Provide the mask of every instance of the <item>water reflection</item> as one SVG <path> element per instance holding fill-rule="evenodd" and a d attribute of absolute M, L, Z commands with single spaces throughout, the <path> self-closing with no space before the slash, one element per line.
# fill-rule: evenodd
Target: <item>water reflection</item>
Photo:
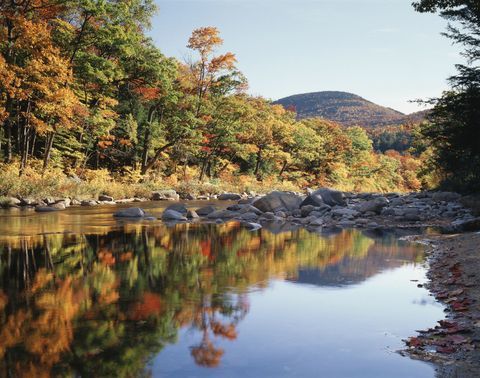
<path fill-rule="evenodd" d="M 148 362 L 167 345 L 175 343 L 180 329 L 188 329 L 202 336 L 185 351 L 185 358 L 192 358 L 198 366 L 219 367 L 225 352 L 217 340 L 234 341 L 237 337 L 237 327 L 249 313 L 249 292 L 267 287 L 273 278 L 325 286 L 338 286 L 361 282 L 383 270 L 423 259 L 422 248 L 401 244 L 395 239 L 374 239 L 356 231 L 343 231 L 324 236 L 303 230 L 275 233 L 265 230 L 250 232 L 236 222 L 221 225 L 205 224 L 167 226 L 160 224 L 126 224 L 106 232 L 77 234 L 61 233 L 27 236 L 5 237 L 1 239 L 0 282 L 0 375 L 37 377 L 54 375 L 109 376 L 136 376 L 148 374 Z"/>

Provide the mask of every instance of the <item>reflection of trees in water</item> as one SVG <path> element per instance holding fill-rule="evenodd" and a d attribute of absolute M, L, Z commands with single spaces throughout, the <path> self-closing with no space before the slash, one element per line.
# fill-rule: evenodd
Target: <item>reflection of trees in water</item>
<path fill-rule="evenodd" d="M 0 374 L 6 376 L 38 376 L 61 373 L 65 375 L 75 372 L 83 376 L 135 376 L 145 372 L 146 363 L 166 345 L 176 341 L 179 327 L 190 327 L 199 331 L 201 337 L 200 343 L 191 346 L 190 352 L 196 363 L 205 366 L 219 366 L 224 351 L 216 345 L 216 339 L 234 340 L 237 336 L 236 327 L 248 312 L 248 292 L 252 286 L 265 287 L 272 278 L 296 278 L 300 267 L 324 270 L 343 261 L 357 262 L 356 269 L 363 268 L 366 277 L 382 268 L 374 265 L 384 263 L 385 259 L 367 259 L 372 248 L 393 257 L 399 251 L 398 246 L 382 245 L 356 232 L 342 232 L 326 239 L 303 230 L 274 234 L 264 230 L 249 232 L 234 222 L 221 225 L 180 225 L 170 228 L 159 226 L 125 225 L 124 230 L 92 235 L 51 234 L 5 241 L 0 259 Z M 406 259 L 414 260 L 420 250 L 410 247 L 403 250 Z"/>

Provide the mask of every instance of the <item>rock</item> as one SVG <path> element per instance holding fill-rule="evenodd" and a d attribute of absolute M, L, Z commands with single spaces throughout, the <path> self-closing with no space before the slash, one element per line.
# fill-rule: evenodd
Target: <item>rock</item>
<path fill-rule="evenodd" d="M 35 208 L 35 212 L 51 212 L 60 211 L 61 209 L 49 206 L 36 206 Z"/>
<path fill-rule="evenodd" d="M 332 215 L 338 217 L 343 217 L 352 218 L 357 217 L 360 213 L 357 211 L 353 209 L 343 208 L 336 208 L 332 210 Z"/>
<path fill-rule="evenodd" d="M 338 225 L 342 227 L 352 227 L 356 224 L 355 223 L 354 221 L 346 220 L 340 220 L 342 221 L 338 222 Z"/>
<path fill-rule="evenodd" d="M 22 203 L 21 202 L 18 198 L 12 197 L 7 197 L 3 199 L 2 198 L 1 205 L 3 207 L 13 207 L 18 206 Z"/>
<path fill-rule="evenodd" d="M 65 210 L 67 206 L 65 204 L 62 200 L 61 202 L 60 202 L 55 203 L 51 205 L 49 206 L 58 210 Z"/>
<path fill-rule="evenodd" d="M 97 202 L 94 200 L 84 200 L 82 201 L 81 202 L 81 206 L 93 206 L 97 205 Z"/>
<path fill-rule="evenodd" d="M 199 217 L 199 216 L 195 210 L 188 210 L 187 214 L 187 218 L 190 219 L 198 219 Z"/>
<path fill-rule="evenodd" d="M 220 194 L 217 198 L 219 200 L 240 200 L 241 198 L 242 197 L 238 194 L 232 193 L 222 193 L 224 194 Z"/>
<path fill-rule="evenodd" d="M 68 198 L 66 198 L 56 201 L 57 204 L 64 204 L 66 208 L 71 206 L 72 202 L 72 200 L 71 199 L 67 197 Z"/>
<path fill-rule="evenodd" d="M 100 195 L 98 199 L 99 201 L 110 202 L 114 202 L 114 198 L 110 196 L 106 195 Z"/>
<path fill-rule="evenodd" d="M 283 211 L 279 211 L 275 212 L 275 215 L 278 217 L 283 218 L 287 218 L 287 214 Z"/>
<path fill-rule="evenodd" d="M 146 215 L 143 209 L 135 207 L 133 207 L 131 208 L 122 209 L 114 213 L 113 216 L 119 218 L 142 218 Z"/>
<path fill-rule="evenodd" d="M 258 219 L 259 216 L 256 213 L 252 212 L 249 212 L 242 214 L 237 218 L 239 219 L 247 221 L 252 221 Z"/>
<path fill-rule="evenodd" d="M 40 202 L 42 201 L 39 201 L 36 199 L 28 197 L 24 198 L 20 198 L 20 204 L 23 206 L 34 206 L 42 204 Z"/>
<path fill-rule="evenodd" d="M 241 209 L 238 211 L 241 213 L 253 212 L 258 215 L 261 215 L 262 213 L 262 211 L 261 211 L 255 207 L 247 204 L 248 205 L 243 205 Z"/>
<path fill-rule="evenodd" d="M 238 204 L 242 205 L 243 204 L 251 204 L 258 198 L 252 197 L 248 198 L 240 199 L 238 202 Z"/>
<path fill-rule="evenodd" d="M 55 203 L 56 202 L 54 198 L 50 197 L 46 197 L 48 198 L 43 199 L 43 202 L 47 205 L 49 206 L 50 205 Z"/>
<path fill-rule="evenodd" d="M 236 204 L 230 206 L 229 207 L 228 205 L 227 210 L 234 211 L 241 211 L 243 209 L 244 205 Z"/>
<path fill-rule="evenodd" d="M 73 206 L 79 206 L 81 205 L 81 201 L 80 201 L 76 199 L 72 199 L 70 205 Z"/>
<path fill-rule="evenodd" d="M 177 201 L 181 198 L 175 190 L 158 190 L 160 191 L 156 191 L 152 192 L 151 196 L 151 200 L 155 201 L 164 200 L 168 200 Z"/>
<path fill-rule="evenodd" d="M 452 192 L 434 192 L 432 196 L 433 201 L 438 202 L 442 202 L 442 201 L 446 202 L 455 201 L 461 198 L 460 194 Z"/>
<path fill-rule="evenodd" d="M 358 206 L 357 210 L 361 213 L 373 212 L 376 214 L 380 214 L 383 208 L 387 206 L 389 203 L 388 199 L 384 197 L 378 197 L 378 198 L 368 201 L 362 203 Z"/>
<path fill-rule="evenodd" d="M 291 211 L 299 209 L 300 205 L 302 202 L 302 198 L 295 194 L 290 192 L 286 192 L 274 191 L 265 196 L 258 199 L 252 204 L 255 207 L 265 213 L 267 212 L 284 211 L 284 210 Z"/>
<path fill-rule="evenodd" d="M 168 209 L 168 208 L 163 212 L 162 216 L 162 220 L 171 221 L 185 221 L 187 220 L 186 216 L 178 211 L 172 209 Z"/>
<path fill-rule="evenodd" d="M 315 206 L 311 205 L 305 205 L 300 208 L 301 213 L 302 218 L 303 217 L 307 217 L 311 212 L 315 210 Z"/>
<path fill-rule="evenodd" d="M 327 188 L 322 188 L 315 191 L 308 195 L 302 203 L 301 206 L 310 205 L 317 206 L 321 206 L 324 204 L 331 206 L 346 206 L 346 202 L 345 195 L 343 192 L 338 191 Z"/>
<path fill-rule="evenodd" d="M 196 213 L 200 216 L 207 216 L 211 213 L 212 213 L 217 210 L 216 209 L 214 206 L 207 206 L 200 208 L 196 210 Z"/>
<path fill-rule="evenodd" d="M 237 212 L 232 211 L 228 210 L 217 210 L 207 215 L 208 218 L 213 219 L 228 219 L 233 218 L 239 215 L 239 213 Z"/>
<path fill-rule="evenodd" d="M 242 222 L 243 225 L 248 229 L 252 231 L 254 231 L 262 228 L 262 225 L 258 224 L 259 223 L 247 222 Z"/>
<path fill-rule="evenodd" d="M 189 193 L 179 193 L 179 195 L 180 199 L 185 200 L 192 201 L 190 200 L 195 200 L 196 198 L 193 194 Z"/>
<path fill-rule="evenodd" d="M 319 227 L 317 226 L 322 226 L 326 223 L 325 222 L 322 218 L 318 218 L 314 220 L 313 219 L 310 223 L 310 226 Z"/>
<path fill-rule="evenodd" d="M 115 203 L 122 204 L 126 203 L 130 203 L 135 202 L 135 198 L 127 198 L 125 199 L 121 199 L 115 200 Z"/>
<path fill-rule="evenodd" d="M 479 231 L 480 229 L 480 218 L 475 218 L 471 219 L 459 219 L 455 221 L 453 221 L 450 225 L 443 228 L 442 231 L 444 233 L 451 233 L 468 232 L 472 232 Z"/>
<path fill-rule="evenodd" d="M 177 204 L 173 204 L 169 206 L 164 211 L 171 210 L 178 212 L 184 217 L 186 217 L 188 212 L 187 207 L 183 204 L 179 203 Z"/>

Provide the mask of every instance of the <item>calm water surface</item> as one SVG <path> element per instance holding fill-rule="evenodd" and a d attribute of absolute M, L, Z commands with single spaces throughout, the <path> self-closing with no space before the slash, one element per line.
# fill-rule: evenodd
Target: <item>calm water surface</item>
<path fill-rule="evenodd" d="M 421 246 L 400 242 L 396 232 L 375 233 L 352 230 L 332 230 L 322 233 L 285 229 L 278 226 L 251 232 L 234 222 L 223 224 L 196 224 L 169 226 L 159 222 L 116 222 L 111 215 L 116 207 L 74 208 L 59 213 L 39 214 L 28 211 L 0 212 L 0 376 L 23 377 L 51 376 L 118 377 L 152 376 L 159 377 L 434 377 L 433 366 L 402 357 L 395 351 L 403 347 L 401 340 L 443 318 L 442 308 L 417 283 L 425 280 L 424 253 Z M 163 211 L 158 203 L 141 204 L 155 216 Z"/>

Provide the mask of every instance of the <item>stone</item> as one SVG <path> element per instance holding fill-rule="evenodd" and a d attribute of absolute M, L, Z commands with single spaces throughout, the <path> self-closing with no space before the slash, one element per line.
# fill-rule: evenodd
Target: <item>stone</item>
<path fill-rule="evenodd" d="M 265 196 L 258 199 L 252 204 L 255 207 L 265 213 L 268 212 L 282 211 L 284 209 L 288 211 L 292 211 L 300 208 L 300 204 L 302 203 L 302 198 L 295 194 L 290 192 L 286 192 L 274 191 Z"/>
<path fill-rule="evenodd" d="M 1 200 L 1 206 L 6 207 L 13 207 L 18 206 L 22 203 L 21 202 L 18 198 L 12 197 L 7 197 Z"/>
<path fill-rule="evenodd" d="M 188 210 L 187 214 L 187 218 L 190 219 L 198 219 L 199 217 L 199 216 L 195 210 Z"/>
<path fill-rule="evenodd" d="M 133 207 L 131 208 L 122 209 L 114 213 L 113 216 L 119 218 L 142 218 L 146 215 L 143 209 L 135 207 Z"/>
<path fill-rule="evenodd" d="M 60 202 L 55 203 L 51 205 L 49 206 L 58 210 L 65 210 L 67 206 L 65 204 L 62 200 L 61 202 Z"/>
<path fill-rule="evenodd" d="M 242 214 L 237 218 L 239 219 L 247 221 L 252 221 L 258 219 L 259 216 L 256 213 L 252 212 L 249 212 Z"/>
<path fill-rule="evenodd" d="M 345 208 L 333 208 L 331 214 L 332 212 L 332 216 L 341 217 L 353 218 L 358 216 L 360 213 L 357 211 L 353 209 Z"/>
<path fill-rule="evenodd" d="M 35 212 L 51 212 L 60 211 L 61 209 L 49 206 L 36 206 L 35 208 Z"/>
<path fill-rule="evenodd" d="M 81 206 L 93 206 L 97 205 L 97 202 L 94 200 L 84 200 L 82 201 L 81 202 Z"/>
<path fill-rule="evenodd" d="M 459 200 L 461 196 L 457 193 L 451 192 L 436 192 L 432 194 L 432 197 L 433 201 L 438 202 L 449 202 Z"/>
<path fill-rule="evenodd" d="M 239 194 L 233 193 L 222 193 L 224 194 L 220 194 L 217 198 L 219 200 L 223 200 L 221 201 L 228 200 L 239 200 L 242 198 Z"/>
<path fill-rule="evenodd" d="M 239 215 L 239 213 L 237 212 L 232 211 L 228 210 L 217 210 L 207 215 L 208 218 L 213 219 L 230 219 L 235 217 Z"/>
<path fill-rule="evenodd" d="M 26 198 L 20 198 L 20 204 L 23 206 L 34 206 L 42 204 L 40 202 L 42 201 L 39 201 L 36 199 L 28 197 L 24 197 Z"/>
<path fill-rule="evenodd" d="M 248 205 L 243 205 L 241 209 L 238 211 L 241 213 L 253 212 L 258 215 L 261 215 L 262 213 L 262 211 L 261 211 L 255 207 L 251 205 L 247 204 Z"/>
<path fill-rule="evenodd" d="M 480 229 L 480 218 L 471 218 L 469 219 L 458 219 L 454 221 L 448 226 L 444 227 L 442 230 L 443 233 L 449 233 L 468 232 L 472 232 L 479 231 Z"/>
<path fill-rule="evenodd" d="M 112 196 L 104 195 L 100 195 L 98 199 L 100 201 L 110 202 L 114 202 L 114 198 Z"/>
<path fill-rule="evenodd" d="M 151 201 L 167 200 L 177 201 L 181 198 L 175 190 L 158 190 L 160 191 L 156 191 L 152 192 L 151 197 Z"/>
<path fill-rule="evenodd" d="M 124 199 L 121 199 L 115 200 L 115 203 L 122 204 L 135 202 L 135 199 L 133 198 L 128 198 Z"/>
<path fill-rule="evenodd" d="M 360 204 L 357 208 L 357 210 L 361 213 L 373 212 L 376 214 L 380 214 L 383 208 L 387 206 L 389 203 L 388 199 L 384 197 L 379 197 L 372 200 L 366 201 Z"/>
<path fill-rule="evenodd" d="M 243 225 L 248 229 L 251 231 L 254 231 L 262 228 L 262 225 L 257 223 L 251 222 L 242 222 L 242 226 Z"/>
<path fill-rule="evenodd" d="M 344 227 L 352 227 L 356 224 L 355 223 L 354 221 L 346 220 L 340 220 L 342 221 L 338 222 L 338 225 Z"/>
<path fill-rule="evenodd" d="M 302 218 L 303 217 L 307 217 L 311 212 L 315 210 L 315 206 L 311 205 L 305 205 L 300 208 L 301 213 Z"/>
<path fill-rule="evenodd" d="M 183 217 L 186 217 L 188 212 L 187 208 L 184 204 L 180 203 L 176 203 L 178 204 L 173 204 L 169 206 L 164 211 L 171 210 L 181 213 Z"/>
<path fill-rule="evenodd" d="M 72 199 L 70 205 L 73 206 L 79 206 L 81 205 L 81 201 L 80 201 L 76 199 Z"/>
<path fill-rule="evenodd" d="M 313 219 L 310 223 L 310 226 L 316 226 L 314 227 L 322 226 L 326 223 L 325 222 L 322 218 L 318 218 L 314 220 Z"/>
<path fill-rule="evenodd" d="M 196 200 L 196 198 L 193 194 L 189 193 L 179 193 L 179 195 L 180 199 L 185 200 L 191 201 L 192 200 Z"/>
<path fill-rule="evenodd" d="M 186 216 L 178 211 L 172 209 L 168 209 L 168 207 L 162 214 L 162 220 L 167 221 L 185 221 L 187 220 Z"/>
<path fill-rule="evenodd" d="M 302 203 L 301 206 L 310 205 L 317 206 L 321 206 L 324 204 L 331 206 L 346 206 L 346 200 L 345 195 L 343 192 L 327 188 L 322 188 L 315 191 L 308 195 Z"/>
<path fill-rule="evenodd" d="M 200 208 L 196 210 L 197 214 L 200 216 L 207 216 L 211 213 L 212 213 L 217 210 L 216 209 L 214 206 L 207 206 Z"/>

